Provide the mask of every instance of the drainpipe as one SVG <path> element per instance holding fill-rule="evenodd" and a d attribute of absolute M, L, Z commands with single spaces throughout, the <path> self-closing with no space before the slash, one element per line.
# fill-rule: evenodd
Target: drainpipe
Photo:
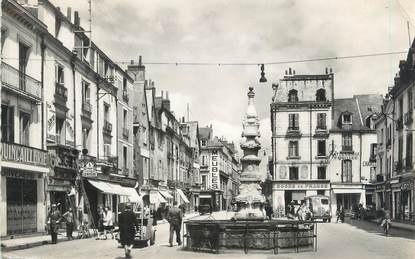
<path fill-rule="evenodd" d="M 43 133 L 45 132 L 45 128 L 44 107 L 45 109 L 44 100 L 44 70 L 45 52 L 46 46 L 44 41 L 44 37 L 42 35 L 41 44 L 41 97 L 42 95 L 41 108 L 42 112 L 41 113 L 41 149 L 44 150 L 45 148 L 45 137 Z"/>
<path fill-rule="evenodd" d="M 76 89 L 75 70 L 75 55 L 73 55 L 71 59 L 72 74 L 73 80 L 73 104 L 74 110 L 73 108 L 74 116 L 74 142 L 75 150 L 77 147 L 77 137 L 76 139 L 77 133 L 77 129 L 76 124 L 77 126 L 77 121 L 76 110 L 77 112 L 76 105 Z"/>
<path fill-rule="evenodd" d="M 96 117 L 97 124 L 96 122 L 97 132 L 97 160 L 99 160 L 99 76 L 97 76 L 96 83 L 97 86 L 96 95 L 97 118 Z"/>
<path fill-rule="evenodd" d="M 309 140 L 310 162 L 310 180 L 312 180 L 312 165 L 313 167 L 312 158 L 313 157 L 312 150 L 313 145 L 312 140 L 312 107 L 310 104 L 309 118 L 310 122 L 309 133 L 310 131 Z"/>
<path fill-rule="evenodd" d="M 362 131 L 359 131 L 359 164 L 360 162 L 359 167 L 359 180 L 361 183 L 362 169 Z"/>

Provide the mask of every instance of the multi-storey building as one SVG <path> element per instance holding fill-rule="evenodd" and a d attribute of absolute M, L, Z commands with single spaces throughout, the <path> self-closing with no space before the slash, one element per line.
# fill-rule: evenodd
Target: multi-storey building
<path fill-rule="evenodd" d="M 183 136 L 187 137 L 189 141 L 188 145 L 191 150 L 189 159 L 191 164 L 190 163 L 189 169 L 191 169 L 187 172 L 187 185 L 185 191 L 190 202 L 190 210 L 196 210 L 199 205 L 200 183 L 200 175 L 199 154 L 200 150 L 199 135 L 199 129 L 197 121 L 185 121 L 183 117 L 180 125 Z"/>
<path fill-rule="evenodd" d="M 47 26 L 29 11 L 14 1 L 2 1 L 1 32 L 1 50 L 2 54 L 1 71 L 1 141 L 0 158 L 1 162 L 0 195 L 0 212 L 1 236 L 31 232 L 39 232 L 44 230 L 46 200 L 44 194 L 46 189 L 45 178 L 49 172 L 49 167 L 47 163 L 47 153 L 44 140 L 44 135 L 39 134 L 43 129 L 44 116 L 42 110 L 44 105 L 43 100 L 45 87 L 42 62 L 44 53 L 44 44 L 42 35 L 47 32 Z"/>
<path fill-rule="evenodd" d="M 378 95 L 356 95 L 351 98 L 338 99 L 334 99 L 333 117 L 329 140 L 330 160 L 329 168 L 330 175 L 327 176 L 331 183 L 331 200 L 332 212 L 334 216 L 338 206 L 342 205 L 346 213 L 361 204 L 365 207 L 373 205 L 375 200 L 375 187 L 373 184 L 376 180 L 376 163 L 377 137 L 375 128 L 374 113 L 380 111 L 380 105 L 382 102 L 382 96 Z"/>
<path fill-rule="evenodd" d="M 415 72 L 414 74 L 415 62 L 415 40 L 408 52 L 406 60 L 400 61 L 399 68 L 399 73 L 396 75 L 394 85 L 390 90 L 387 96 L 387 99 L 383 106 L 383 110 L 377 123 L 378 137 L 378 142 L 387 142 L 385 153 L 378 157 L 378 163 L 384 164 L 385 154 L 387 159 L 386 170 L 379 168 L 377 172 L 379 176 L 377 207 L 389 210 L 393 219 L 412 222 L 415 220 L 414 216 L 415 198 L 415 175 L 413 167 L 414 156 L 413 151 L 414 140 L 413 135 L 414 128 L 413 123 Z M 382 129 L 384 132 L 387 127 L 388 133 L 382 136 Z"/>
<path fill-rule="evenodd" d="M 238 194 L 239 178 L 240 166 L 236 156 L 236 151 L 233 143 L 230 143 L 223 139 L 219 139 L 218 137 L 213 137 L 213 130 L 211 126 L 207 127 L 203 127 L 199 129 L 200 153 L 199 159 L 200 163 L 200 179 L 201 189 L 199 197 L 199 205 L 210 205 L 213 211 L 224 210 L 230 206 L 234 197 Z"/>
<path fill-rule="evenodd" d="M 84 198 L 88 197 L 93 218 L 97 219 L 97 206 L 110 206 L 117 218 L 117 202 L 131 198 L 137 199 L 137 193 L 133 188 L 136 184 L 132 169 L 127 172 L 126 168 L 132 168 L 132 139 L 129 134 L 123 134 L 132 129 L 132 110 L 127 101 L 128 92 L 132 84 L 132 79 L 88 38 L 88 34 L 80 25 L 79 15 L 68 8 L 66 16 L 48 0 L 24 2 L 22 6 L 14 0 L 2 2 L 2 7 L 11 16 L 3 15 L 2 44 L 3 56 L 7 56 L 11 63 L 2 62 L 2 85 L 7 85 L 12 89 L 2 88 L 2 109 L 5 104 L 1 119 L 8 123 L 2 123 L 7 129 L 3 135 L 7 142 L 21 142 L 25 146 L 48 150 L 48 174 L 37 175 L 37 190 L 43 187 L 42 195 L 30 196 L 40 201 L 36 206 L 38 216 L 31 219 L 38 221 L 38 231 L 43 230 L 39 221 L 44 222 L 45 208 L 54 202 L 63 212 L 72 206 L 79 221 L 88 216 L 83 208 Z M 9 96 L 13 89 L 17 89 L 16 93 L 23 94 L 24 98 L 19 97 L 15 103 Z M 22 127 L 23 133 L 10 134 L 12 127 Z M 14 183 L 13 191 L 21 193 L 22 184 Z M 32 210 L 26 214 L 33 213 L 33 198 L 30 206 L 21 206 Z M 25 189 L 34 188 L 34 182 L 30 181 Z M 32 159 L 42 158 L 37 150 Z M 32 222 L 28 222 L 26 228 L 33 230 Z M 81 191 L 81 181 L 85 184 L 85 193 Z M 21 174 L 20 179 L 25 179 L 26 174 Z M 37 172 L 37 166 L 30 170 Z M 17 218 L 22 209 L 15 214 Z M 16 232 L 10 229 L 7 233 Z M 39 179 L 45 177 L 46 181 Z M 35 162 L 40 165 L 47 165 Z"/>
<path fill-rule="evenodd" d="M 377 131 L 377 136 L 376 179 L 375 183 L 376 205 L 376 210 L 392 210 L 392 196 L 389 188 L 385 190 L 385 182 L 387 182 L 391 179 L 393 170 L 393 148 L 392 144 L 393 140 L 394 123 L 393 119 L 394 103 L 389 93 L 387 94 L 383 100 L 382 109 L 383 114 L 379 115 L 375 122 L 375 127 Z M 386 114 L 390 114 L 387 117 Z"/>
<path fill-rule="evenodd" d="M 319 194 L 330 195 L 330 186 L 327 167 L 329 163 L 329 146 L 328 139 L 331 126 L 333 98 L 334 94 L 334 74 L 326 70 L 326 74 L 310 75 L 295 75 L 295 71 L 289 70 L 276 88 L 271 106 L 271 114 L 273 173 L 272 196 L 274 212 L 278 215 L 283 215 L 288 204 L 292 202 L 298 202 L 308 195 Z"/>

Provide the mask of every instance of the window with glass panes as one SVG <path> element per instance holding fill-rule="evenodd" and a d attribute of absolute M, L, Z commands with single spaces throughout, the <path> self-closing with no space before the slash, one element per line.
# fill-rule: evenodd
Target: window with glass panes
<path fill-rule="evenodd" d="M 298 141 L 289 141 L 289 157 L 297 157 L 299 156 L 298 149 Z"/>
<path fill-rule="evenodd" d="M 345 151 L 351 151 L 353 149 L 352 146 L 352 134 L 350 133 L 343 133 L 342 136 L 342 150 Z"/>
<path fill-rule="evenodd" d="M 293 113 L 295 114 L 289 114 L 289 130 L 298 130 L 299 128 L 299 114 L 297 113 Z"/>
<path fill-rule="evenodd" d="M 326 179 L 326 167 L 318 167 L 318 174 L 317 176 L 319 176 L 316 178 L 321 179 Z"/>
<path fill-rule="evenodd" d="M 317 129 L 326 129 L 326 113 L 317 113 Z"/>
<path fill-rule="evenodd" d="M 318 151 L 317 149 L 318 156 L 326 156 L 326 140 L 318 140 Z"/>
<path fill-rule="evenodd" d="M 299 167 L 290 167 L 289 170 L 289 179 L 292 180 L 297 180 L 299 179 L 298 168 Z"/>
<path fill-rule="evenodd" d="M 352 182 L 352 160 L 342 160 L 342 182 Z"/>

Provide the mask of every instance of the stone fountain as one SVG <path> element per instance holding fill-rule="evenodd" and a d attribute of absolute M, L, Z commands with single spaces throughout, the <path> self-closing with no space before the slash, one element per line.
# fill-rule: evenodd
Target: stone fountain
<path fill-rule="evenodd" d="M 259 126 L 260 126 L 258 117 L 254 103 L 255 94 L 252 87 L 249 87 L 248 98 L 248 105 L 243 123 L 242 141 L 240 146 L 243 151 L 243 157 L 241 158 L 242 170 L 239 189 L 240 193 L 236 198 L 238 209 L 231 218 L 223 219 L 216 219 L 211 216 L 206 219 L 200 219 L 190 220 L 185 222 L 185 249 L 197 251 L 202 251 L 219 252 L 220 249 L 242 249 L 247 253 L 249 249 L 273 250 L 275 254 L 282 250 L 293 248 L 298 252 L 300 247 L 312 247 L 314 251 L 317 249 L 316 242 L 317 233 L 314 223 L 299 222 L 298 220 L 266 220 L 264 211 L 262 209 L 265 199 L 261 191 L 260 183 L 265 180 L 266 172 L 261 172 L 259 165 L 261 160 L 258 156 L 258 151 L 262 148 L 258 140 L 260 136 Z"/>
<path fill-rule="evenodd" d="M 255 94 L 252 87 L 249 87 L 248 98 L 248 104 L 245 117 L 243 124 L 242 140 L 240 146 L 243 151 L 243 157 L 241 158 L 242 168 L 242 172 L 240 178 L 240 187 L 239 185 L 240 194 L 235 198 L 238 206 L 238 210 L 235 214 L 234 219 L 239 220 L 264 220 L 265 216 L 261 206 L 265 202 L 265 198 L 261 191 L 260 183 L 264 178 L 264 172 L 260 172 L 259 167 L 261 160 L 258 156 L 258 152 L 261 148 L 261 143 L 257 140 L 260 136 L 259 126 L 260 126 L 258 117 L 254 103 Z"/>

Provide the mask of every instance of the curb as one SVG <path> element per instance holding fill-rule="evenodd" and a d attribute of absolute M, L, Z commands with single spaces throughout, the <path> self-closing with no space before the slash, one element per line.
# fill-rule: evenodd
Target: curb
<path fill-rule="evenodd" d="M 405 226 L 403 223 L 395 222 L 392 221 L 391 223 L 391 227 L 394 228 L 408 231 L 413 232 L 415 232 L 415 226 Z M 370 222 L 374 224 L 379 225 L 379 224 L 378 220 L 374 219 L 375 220 L 368 220 L 368 222 Z"/>
<path fill-rule="evenodd" d="M 40 246 L 45 245 L 51 244 L 51 240 L 42 240 L 44 241 L 40 241 L 22 244 L 18 245 L 10 246 L 4 246 L 2 243 L 1 251 L 4 252 L 8 252 L 13 251 L 26 249 Z M 58 238 L 58 243 L 63 242 L 65 242 L 78 240 L 80 240 L 75 238 L 70 240 L 65 237 L 60 240 Z M 84 238 L 82 239 L 88 239 L 93 237 L 95 236 L 91 236 L 92 237 Z"/>

